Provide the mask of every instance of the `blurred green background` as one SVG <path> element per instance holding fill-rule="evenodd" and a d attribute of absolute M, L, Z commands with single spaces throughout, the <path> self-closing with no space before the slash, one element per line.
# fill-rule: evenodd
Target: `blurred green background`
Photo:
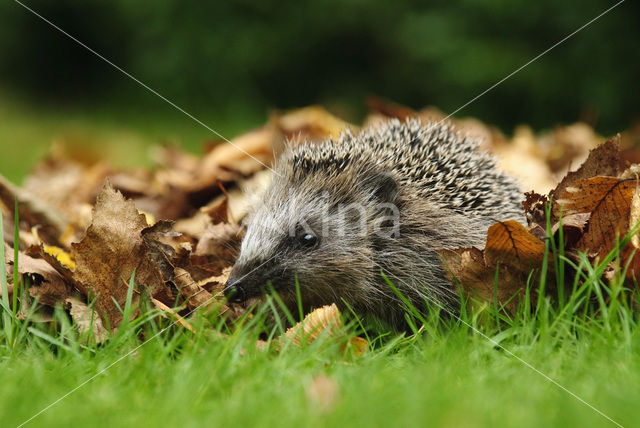
<path fill-rule="evenodd" d="M 344 118 L 357 122 L 366 115 L 364 99 L 372 93 L 415 108 L 432 105 L 450 113 L 611 6 L 616 2 L 609 0 L 526 1 L 520 0 L 413 1 L 403 0 L 392 2 L 354 0 L 193 2 L 170 0 L 152 2 L 65 0 L 23 0 L 28 6 L 227 137 L 265 121 L 271 108 L 283 109 L 321 103 Z M 60 33 L 12 0 L 0 3 L 0 172 L 18 181 L 56 137 L 102 145 L 118 163 L 140 164 L 150 143 L 173 139 L 194 151 L 206 140 L 216 136 Z M 604 135 L 624 130 L 640 118 L 640 3 L 629 0 L 459 112 L 457 116 L 474 116 L 510 132 L 516 124 L 529 123 L 537 130 L 585 119 Z"/>

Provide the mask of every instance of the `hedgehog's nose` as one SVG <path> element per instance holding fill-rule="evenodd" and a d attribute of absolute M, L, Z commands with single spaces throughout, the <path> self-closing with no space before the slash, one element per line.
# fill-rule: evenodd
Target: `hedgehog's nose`
<path fill-rule="evenodd" d="M 228 301 L 235 303 L 243 303 L 246 299 L 246 295 L 245 291 L 243 287 L 243 283 L 242 279 L 228 281 L 223 291 Z"/>

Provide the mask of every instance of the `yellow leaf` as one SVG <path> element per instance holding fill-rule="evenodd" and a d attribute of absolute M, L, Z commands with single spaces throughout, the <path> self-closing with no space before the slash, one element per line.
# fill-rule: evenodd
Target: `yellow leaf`
<path fill-rule="evenodd" d="M 71 270 L 75 270 L 75 262 L 73 258 L 72 254 L 71 254 L 56 246 L 50 246 L 44 245 L 44 251 L 50 255 L 54 257 L 65 267 Z"/>

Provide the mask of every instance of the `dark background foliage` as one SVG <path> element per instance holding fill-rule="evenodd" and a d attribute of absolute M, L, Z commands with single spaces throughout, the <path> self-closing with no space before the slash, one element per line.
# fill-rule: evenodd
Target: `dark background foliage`
<path fill-rule="evenodd" d="M 320 102 L 356 121 L 365 113 L 363 100 L 371 93 L 417 108 L 431 104 L 447 112 L 453 111 L 615 3 L 610 0 L 527 1 L 515 0 L 410 1 L 378 2 L 360 0 L 191 2 L 172 0 L 150 2 L 65 0 L 27 0 L 23 2 L 182 107 L 227 111 L 234 108 L 265 112 L 270 108 L 288 108 Z M 460 112 L 509 129 L 521 122 L 540 128 L 585 118 L 604 134 L 625 129 L 639 117 L 640 73 L 640 3 L 629 0 L 541 58 Z M 42 103 L 134 105 L 150 109 L 162 102 L 10 0 L 0 4 L 0 87 Z"/>

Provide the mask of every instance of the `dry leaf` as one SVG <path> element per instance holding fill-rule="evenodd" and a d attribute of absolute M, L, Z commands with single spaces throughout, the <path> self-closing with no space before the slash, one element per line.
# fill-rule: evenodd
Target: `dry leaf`
<path fill-rule="evenodd" d="M 174 230 L 180 233 L 190 236 L 199 240 L 203 237 L 206 232 L 213 224 L 209 215 L 198 210 L 193 216 L 177 220 L 174 225 Z"/>
<path fill-rule="evenodd" d="M 578 250 L 604 255 L 611 251 L 616 245 L 618 239 L 622 239 L 629 230 L 629 223 L 632 200 L 637 186 L 635 179 L 621 180 L 604 177 L 595 177 L 595 178 L 576 183 L 577 188 L 591 189 L 591 195 L 594 203 L 586 229 L 582 237 L 574 247 Z M 568 205 L 573 207 L 580 203 L 584 206 L 588 205 L 587 198 L 580 198 L 579 203 Z"/>
<path fill-rule="evenodd" d="M 0 201 L 13 215 L 13 207 L 17 198 L 20 222 L 28 223 L 30 228 L 35 226 L 39 226 L 39 235 L 50 244 L 57 244 L 61 236 L 65 233 L 68 224 L 68 220 L 63 214 L 41 199 L 18 187 L 7 180 L 4 176 L 0 175 Z M 9 237 L 14 236 L 10 232 Z"/>
<path fill-rule="evenodd" d="M 330 337 L 335 340 L 341 341 L 345 340 L 345 335 L 342 321 L 339 310 L 335 304 L 321 307 L 306 315 L 302 321 L 287 330 L 284 334 L 277 339 L 282 343 L 285 341 L 297 345 L 306 344 L 310 344 L 322 336 Z M 342 347 L 342 352 L 351 349 L 355 356 L 361 356 L 368 348 L 368 343 L 364 338 L 354 337 L 346 341 Z"/>
<path fill-rule="evenodd" d="M 225 223 L 229 222 L 230 217 L 229 206 L 229 199 L 226 194 L 220 196 L 212 201 L 208 204 L 203 207 L 201 207 L 199 211 L 206 214 L 210 217 L 212 223 Z"/>
<path fill-rule="evenodd" d="M 148 228 L 144 215 L 140 214 L 132 201 L 127 201 L 107 183 L 97 199 L 92 222 L 81 242 L 72 246 L 77 268 L 73 274 L 74 285 L 85 295 L 96 297 L 96 308 L 105 321 L 113 328 L 119 324 L 123 317 L 114 300 L 124 309 L 129 281 L 135 271 L 135 283 L 145 287 L 150 295 L 155 296 L 160 293 L 171 295 L 164 284 L 162 272 L 156 258 L 150 256 L 143 240 L 143 230 Z M 137 307 L 137 295 L 134 294 L 133 306 Z"/>
<path fill-rule="evenodd" d="M 490 149 L 495 154 L 498 159 L 498 165 L 500 169 L 512 175 L 517 178 L 522 189 L 532 189 L 537 192 L 544 193 L 548 192 L 554 188 L 557 182 L 555 179 L 542 150 L 537 141 L 533 132 L 529 127 L 523 126 L 519 126 L 515 131 L 513 139 L 507 143 L 499 144 L 493 143 Z"/>
<path fill-rule="evenodd" d="M 357 132 L 357 127 L 346 122 L 329 113 L 323 108 L 319 106 L 313 106 L 290 111 L 283 115 L 272 118 L 272 122 L 275 122 L 277 128 L 289 139 L 313 141 L 323 140 L 329 138 L 337 138 L 341 133 L 347 129 L 351 129 Z"/>
<path fill-rule="evenodd" d="M 612 202 L 616 202 L 620 193 L 625 200 L 628 196 L 629 201 L 635 187 L 635 179 L 631 179 L 621 180 L 615 177 L 605 177 L 600 176 L 591 178 L 579 180 L 557 193 L 555 207 L 557 207 L 557 212 L 564 216 L 579 213 L 591 213 L 603 203 Z M 615 205 L 610 207 L 615 209 Z"/>
<path fill-rule="evenodd" d="M 572 214 L 562 217 L 562 219 L 552 227 L 552 232 L 556 237 L 560 229 L 560 225 L 562 225 L 563 237 L 564 245 L 565 249 L 570 248 L 574 248 L 576 243 L 578 242 L 583 235 L 591 214 L 589 213 L 580 213 L 576 214 Z"/>
<path fill-rule="evenodd" d="M 191 264 L 201 268 L 211 273 L 208 276 L 221 274 L 223 269 L 233 264 L 238 254 L 244 231 L 240 226 L 224 223 L 220 223 L 210 227 L 201 238 L 197 245 L 194 253 L 191 257 Z"/>
<path fill-rule="evenodd" d="M 630 231 L 640 225 L 640 182 L 637 181 L 635 190 L 633 194 L 630 210 L 629 227 Z M 636 249 L 640 249 L 640 238 L 639 234 L 634 234 L 631 239 L 631 243 Z"/>
<path fill-rule="evenodd" d="M 525 192 L 525 201 L 522 202 L 528 222 L 537 224 L 544 228 L 546 225 L 546 207 L 548 203 L 548 198 L 533 191 Z"/>
<path fill-rule="evenodd" d="M 18 259 L 18 272 L 22 275 L 28 275 L 31 279 L 31 286 L 29 289 L 29 295 L 34 298 L 38 298 L 40 303 L 46 305 L 53 306 L 64 301 L 64 299 L 72 295 L 73 291 L 72 287 L 67 284 L 59 273 L 46 261 L 39 258 L 35 258 L 24 252 L 20 252 Z M 9 265 L 8 275 L 10 278 L 14 268 L 14 250 L 5 244 L 5 256 L 6 260 Z"/>
<path fill-rule="evenodd" d="M 279 131 L 274 126 L 266 126 L 242 135 L 231 140 L 231 143 L 218 144 L 203 158 L 199 167 L 199 175 L 203 181 L 210 181 L 221 174 L 223 170 L 236 171 L 245 176 L 265 168 L 273 162 L 275 149 L 283 144 Z"/>
<path fill-rule="evenodd" d="M 185 328 L 194 333 L 196 332 L 192 325 L 189 323 L 175 311 L 157 299 L 151 298 L 151 302 L 159 309 L 165 314 L 169 314 L 170 318 L 174 319 L 177 324 Z"/>
<path fill-rule="evenodd" d="M 325 375 L 320 375 L 313 378 L 305 387 L 305 393 L 309 407 L 320 413 L 328 413 L 334 409 L 339 399 L 339 388 L 335 380 Z"/>
<path fill-rule="evenodd" d="M 504 222 L 500 222 L 493 225 L 488 229 L 486 246 L 484 252 L 484 258 L 486 266 L 495 266 L 499 264 L 506 265 L 513 269 L 523 272 L 528 272 L 532 267 L 536 267 L 540 265 L 544 256 L 545 244 L 538 238 L 529 233 L 521 224 L 516 221 L 511 220 Z"/>
<path fill-rule="evenodd" d="M 343 325 L 337 305 L 333 304 L 329 306 L 324 306 L 315 310 L 306 316 L 303 321 L 285 331 L 285 337 L 290 340 L 295 344 L 299 345 L 302 343 L 310 344 L 323 334 L 330 337 L 341 331 Z"/>
<path fill-rule="evenodd" d="M 184 300 L 189 309 L 193 310 L 199 307 L 211 304 L 215 301 L 210 293 L 193 280 L 189 272 L 181 268 L 175 268 L 174 274 L 174 281 L 180 293 L 180 295 Z"/>
<path fill-rule="evenodd" d="M 617 177 L 621 171 L 621 163 L 619 149 L 620 136 L 619 135 L 606 141 L 605 143 L 590 151 L 588 158 L 577 171 L 569 172 L 552 193 L 554 201 L 553 214 L 556 218 L 560 215 L 559 204 L 561 204 L 560 200 L 565 199 L 569 189 L 567 188 L 575 188 L 577 182 L 597 176 L 602 176 Z M 571 212 L 563 211 L 563 215 L 578 212 L 590 212 L 590 209 L 585 211 L 573 211 Z"/>
<path fill-rule="evenodd" d="M 523 297 L 526 285 L 526 279 L 521 274 L 505 265 L 496 266 L 487 266 L 481 250 L 474 248 L 452 250 L 441 250 L 437 252 L 443 260 L 443 265 L 447 274 L 452 281 L 459 284 L 465 295 L 477 297 L 484 301 L 493 302 L 495 297 L 500 304 L 505 305 L 506 309 L 512 312 L 516 309 L 519 298 Z M 498 268 L 498 279 L 496 284 L 495 280 L 496 274 Z"/>
<path fill-rule="evenodd" d="M 71 270 L 75 270 L 75 262 L 73 259 L 73 255 L 67 252 L 60 247 L 43 245 L 44 252 L 50 255 L 55 257 L 62 265 Z"/>
<path fill-rule="evenodd" d="M 367 108 L 372 112 L 379 114 L 386 118 L 396 118 L 402 121 L 406 120 L 407 118 L 416 117 L 419 115 L 416 111 L 408 107 L 374 96 L 369 96 L 366 101 Z"/>
<path fill-rule="evenodd" d="M 93 309 L 89 308 L 87 304 L 76 297 L 69 297 L 65 299 L 66 306 L 71 316 L 78 328 L 80 334 L 83 335 L 90 331 L 93 339 L 96 343 L 103 343 L 108 337 L 108 332 L 105 328 L 100 317 Z"/>

